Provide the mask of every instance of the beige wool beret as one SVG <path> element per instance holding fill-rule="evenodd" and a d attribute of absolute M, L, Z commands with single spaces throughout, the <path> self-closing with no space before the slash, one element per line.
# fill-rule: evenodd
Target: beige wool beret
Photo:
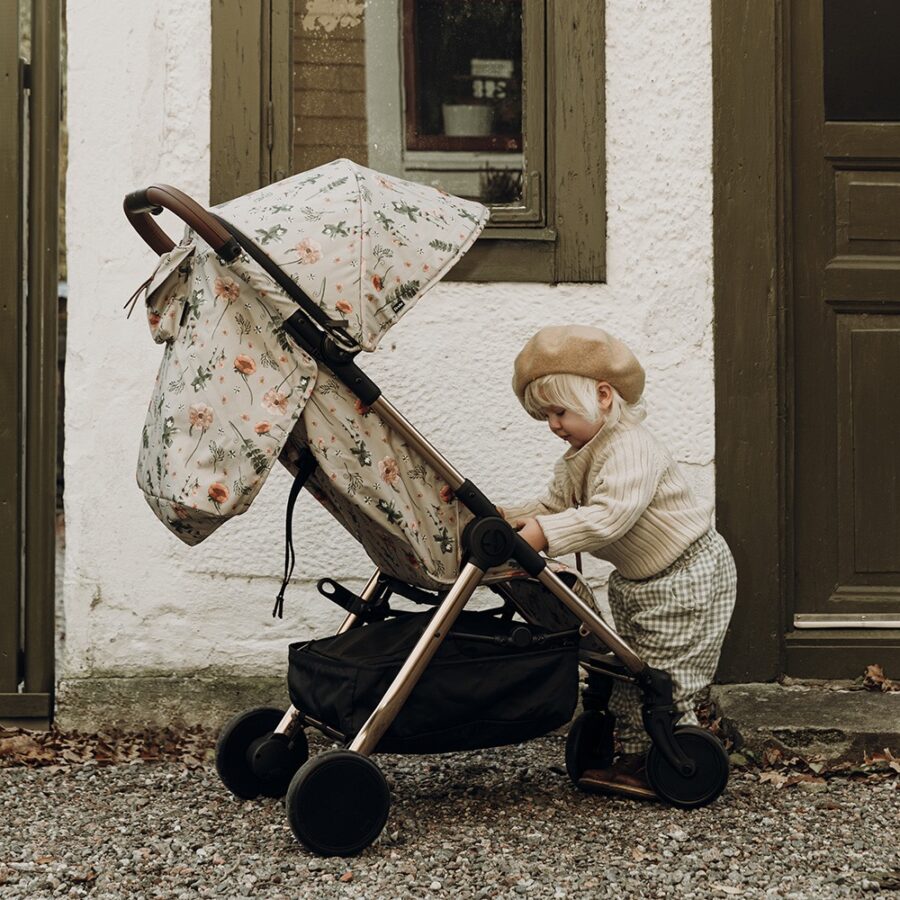
<path fill-rule="evenodd" d="M 607 382 L 616 389 L 625 401 L 632 403 L 640 399 L 646 382 L 644 370 L 628 346 L 605 331 L 592 326 L 567 325 L 545 327 L 536 333 L 525 345 L 514 361 L 513 389 L 522 402 L 524 398 L 525 387 L 535 379 L 552 374 L 573 374 Z"/>

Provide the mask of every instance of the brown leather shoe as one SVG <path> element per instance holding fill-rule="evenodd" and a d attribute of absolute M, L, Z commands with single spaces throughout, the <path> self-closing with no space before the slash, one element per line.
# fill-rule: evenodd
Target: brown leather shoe
<path fill-rule="evenodd" d="M 657 796 L 647 781 L 645 768 L 646 754 L 621 754 L 610 767 L 602 769 L 589 769 L 584 772 L 578 782 L 578 786 L 586 791 L 619 795 L 643 799 L 655 799 Z"/>

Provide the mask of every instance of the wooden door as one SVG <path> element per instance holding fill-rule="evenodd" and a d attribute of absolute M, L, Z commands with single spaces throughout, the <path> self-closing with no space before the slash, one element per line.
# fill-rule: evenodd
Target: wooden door
<path fill-rule="evenodd" d="M 790 140 L 792 288 L 787 299 L 789 367 L 792 375 L 793 495 L 793 607 L 787 642 L 788 673 L 825 676 L 860 673 L 868 663 L 880 663 L 896 677 L 900 672 L 900 51 L 900 4 L 894 0 L 792 0 L 790 20 Z"/>

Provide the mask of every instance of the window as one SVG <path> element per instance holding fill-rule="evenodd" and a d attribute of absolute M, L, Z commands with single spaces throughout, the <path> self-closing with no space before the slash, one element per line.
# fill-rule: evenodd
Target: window
<path fill-rule="evenodd" d="M 449 277 L 468 280 L 563 281 L 603 281 L 605 254 L 603 6 L 594 0 L 298 0 L 265 0 L 260 6 L 213 0 L 212 147 L 212 198 L 214 203 L 342 156 L 396 176 L 431 184 L 491 205 L 491 225 Z"/>

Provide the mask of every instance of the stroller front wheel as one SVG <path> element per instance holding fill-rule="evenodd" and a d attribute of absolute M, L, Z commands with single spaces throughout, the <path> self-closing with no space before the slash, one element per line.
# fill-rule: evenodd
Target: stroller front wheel
<path fill-rule="evenodd" d="M 707 730 L 694 726 L 684 726 L 674 729 L 673 738 L 681 750 L 695 765 L 694 773 L 687 777 L 672 767 L 662 753 L 653 745 L 647 755 L 646 772 L 650 785 L 661 798 L 672 805 L 685 809 L 697 808 L 709 804 L 721 794 L 728 782 L 730 767 L 728 755 L 720 740 Z"/>
<path fill-rule="evenodd" d="M 387 821 L 390 805 L 390 792 L 383 774 L 376 764 L 367 757 L 351 750 L 336 750 L 323 753 L 304 764 L 291 781 L 285 800 L 288 821 L 295 836 L 308 849 L 321 856 L 351 856 L 360 852 L 376 840 Z"/>
<path fill-rule="evenodd" d="M 299 727 L 289 739 L 273 733 L 284 715 L 283 711 L 275 708 L 261 707 L 243 711 L 225 725 L 217 741 L 215 761 L 217 771 L 223 784 L 240 799 L 254 799 L 259 796 L 283 797 L 296 770 L 308 759 L 308 745 L 305 733 Z"/>

